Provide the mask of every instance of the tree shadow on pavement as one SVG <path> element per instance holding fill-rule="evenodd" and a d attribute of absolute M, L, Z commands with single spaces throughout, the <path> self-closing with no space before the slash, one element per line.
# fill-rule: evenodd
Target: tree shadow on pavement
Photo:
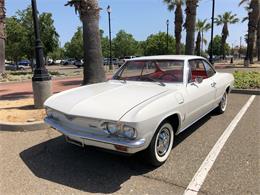
<path fill-rule="evenodd" d="M 70 81 L 63 81 L 59 84 L 65 86 L 76 85 L 80 86 L 82 84 L 82 80 L 74 80 Z"/>
<path fill-rule="evenodd" d="M 99 149 L 91 147 L 82 148 L 66 143 L 63 136 L 60 136 L 27 149 L 20 153 L 20 157 L 33 173 L 38 177 L 76 189 L 87 192 L 96 193 L 102 193 L 106 194 L 113 193 L 120 190 L 122 184 L 128 180 L 133 176 L 143 175 L 152 171 L 156 168 L 145 163 L 145 160 L 142 153 L 138 153 L 132 156 L 125 156 L 112 153 Z M 175 147 L 192 134 L 210 119 L 215 114 L 209 114 L 190 127 L 184 132 L 177 136 L 175 142 L 174 146 Z M 166 162 L 165 167 L 171 171 Z M 172 152 L 174 154 L 174 147 Z"/>
<path fill-rule="evenodd" d="M 12 93 L 1 95 L 0 96 L 0 100 L 17 100 L 27 98 L 32 96 L 34 94 L 31 92 L 14 92 L 16 93 Z"/>

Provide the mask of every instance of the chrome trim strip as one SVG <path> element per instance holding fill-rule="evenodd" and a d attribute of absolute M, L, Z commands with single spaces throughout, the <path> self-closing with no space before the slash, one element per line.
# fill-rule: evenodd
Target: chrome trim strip
<path fill-rule="evenodd" d="M 145 139 L 133 140 L 129 140 L 116 137 L 112 137 L 108 135 L 107 137 L 98 137 L 94 135 L 79 131 L 67 129 L 67 128 L 61 125 L 56 123 L 54 120 L 49 117 L 47 117 L 44 119 L 45 123 L 46 123 L 57 130 L 63 134 L 67 136 L 75 137 L 92 141 L 99 142 L 107 144 L 124 146 L 128 148 L 139 148 L 144 146 L 145 144 Z"/>

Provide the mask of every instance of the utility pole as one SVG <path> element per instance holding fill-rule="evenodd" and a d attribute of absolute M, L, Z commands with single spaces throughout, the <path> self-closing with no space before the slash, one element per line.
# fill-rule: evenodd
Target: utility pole
<path fill-rule="evenodd" d="M 210 61 L 213 65 L 214 62 L 213 61 L 213 45 L 214 31 L 214 25 L 215 11 L 215 0 L 212 0 L 212 15 L 211 30 L 211 41 L 210 56 Z"/>
<path fill-rule="evenodd" d="M 34 26 L 35 42 L 35 51 L 36 65 L 35 69 L 33 73 L 32 82 L 34 96 L 34 100 L 35 108 L 41 108 L 45 107 L 43 105 L 46 99 L 52 95 L 51 88 L 51 77 L 48 72 L 48 71 L 45 66 L 44 61 L 43 48 L 41 43 L 40 36 L 38 13 L 36 2 L 36 0 L 31 0 L 32 6 L 32 14 Z"/>
<path fill-rule="evenodd" d="M 242 37 L 240 35 L 240 40 L 239 53 L 239 60 L 241 58 L 242 46 Z"/>
<path fill-rule="evenodd" d="M 107 8 L 107 9 L 109 24 L 109 46 L 110 52 L 109 50 L 110 54 L 109 66 L 109 70 L 112 70 L 113 69 L 112 64 L 112 44 L 111 29 L 111 14 L 112 10 L 109 4 Z"/>
<path fill-rule="evenodd" d="M 166 22 L 167 28 L 167 54 L 169 54 L 169 22 L 168 18 Z"/>

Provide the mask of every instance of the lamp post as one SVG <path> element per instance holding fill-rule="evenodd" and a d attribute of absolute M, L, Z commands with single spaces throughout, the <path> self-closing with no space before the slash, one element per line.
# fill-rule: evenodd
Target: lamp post
<path fill-rule="evenodd" d="M 169 54 L 169 22 L 168 18 L 166 22 L 167 28 L 167 54 Z"/>
<path fill-rule="evenodd" d="M 109 50 L 110 55 L 109 66 L 109 70 L 112 70 L 112 47 L 111 32 L 111 14 L 112 10 L 109 4 L 107 8 L 107 9 L 109 24 L 109 48 L 110 52 Z"/>
<path fill-rule="evenodd" d="M 36 2 L 36 0 L 31 0 L 32 6 L 32 14 L 34 26 L 35 40 L 35 50 L 36 66 L 33 73 L 32 82 L 34 97 L 34 104 L 36 108 L 43 108 L 43 104 L 46 99 L 51 96 L 51 78 L 46 68 L 45 69 L 43 54 L 43 48 L 41 44 L 40 35 L 39 25 L 38 12 Z"/>
<path fill-rule="evenodd" d="M 212 0 L 212 15 L 211 30 L 211 41 L 210 56 L 210 61 L 213 65 L 214 62 L 213 61 L 213 43 L 214 29 L 214 19 L 215 15 L 214 17 L 215 13 L 215 0 Z"/>

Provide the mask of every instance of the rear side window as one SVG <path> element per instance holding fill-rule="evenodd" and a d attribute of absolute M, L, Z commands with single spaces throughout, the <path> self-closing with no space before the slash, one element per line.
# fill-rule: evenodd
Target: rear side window
<path fill-rule="evenodd" d="M 203 61 L 204 65 L 208 78 L 213 76 L 215 74 L 215 70 L 213 69 L 209 63 L 204 60 Z"/>
<path fill-rule="evenodd" d="M 203 79 L 204 79 L 208 78 L 207 74 L 203 61 L 199 59 L 195 59 L 197 60 L 189 60 L 189 68 L 190 70 L 188 80 L 189 78 L 189 82 L 194 82 L 196 77 L 203 77 Z"/>

